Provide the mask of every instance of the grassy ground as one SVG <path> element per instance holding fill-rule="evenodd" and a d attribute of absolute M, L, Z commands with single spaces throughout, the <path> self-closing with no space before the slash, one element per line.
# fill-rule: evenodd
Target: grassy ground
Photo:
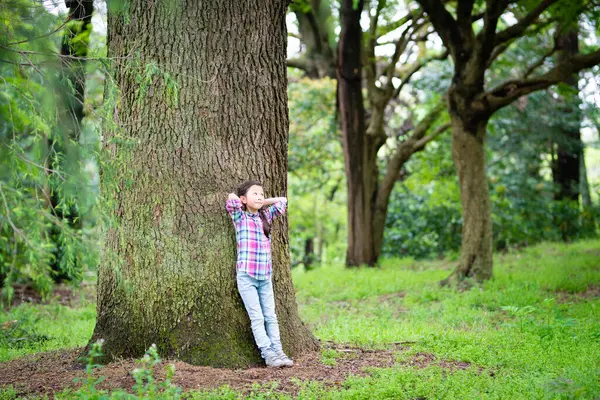
<path fill-rule="evenodd" d="M 447 261 L 421 262 L 406 259 L 385 261 L 380 269 L 346 269 L 341 266 L 328 266 L 310 272 L 294 271 L 294 278 L 301 315 L 319 339 L 377 349 L 386 349 L 403 344 L 407 350 L 397 352 L 398 364 L 391 368 L 373 370 L 370 377 L 350 377 L 336 390 L 327 390 L 318 383 L 304 383 L 298 398 L 402 399 L 433 398 L 494 398 L 503 399 L 600 398 L 600 239 L 569 244 L 542 244 L 517 253 L 495 256 L 495 277 L 482 287 L 463 292 L 440 288 L 437 282 L 448 274 L 453 264 Z M 84 345 L 91 334 L 95 317 L 95 305 L 88 304 L 75 309 L 57 305 L 23 305 L 0 315 L 0 362 L 30 353 Z M 226 387 L 217 391 L 188 393 L 189 398 L 238 398 L 239 394 Z M 286 396 L 258 387 L 253 398 L 278 398 Z M 339 354 L 334 350 L 323 350 L 323 363 L 334 363 Z M 419 366 L 406 361 L 420 358 L 428 358 L 428 363 Z M 14 398 L 9 388 L 0 393 L 0 399 Z M 450 363 L 458 363 L 466 367 L 457 369 L 447 368 Z"/>

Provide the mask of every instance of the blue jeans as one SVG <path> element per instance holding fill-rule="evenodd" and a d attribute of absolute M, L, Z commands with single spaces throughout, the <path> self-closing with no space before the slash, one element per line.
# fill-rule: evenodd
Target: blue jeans
<path fill-rule="evenodd" d="M 237 271 L 237 283 L 238 289 L 250 319 L 252 331 L 257 345 L 261 351 L 261 355 L 265 358 L 265 351 L 271 348 L 276 351 L 281 351 L 282 348 L 278 323 L 275 308 L 272 280 L 258 280 L 252 277 L 245 272 L 241 271 Z"/>

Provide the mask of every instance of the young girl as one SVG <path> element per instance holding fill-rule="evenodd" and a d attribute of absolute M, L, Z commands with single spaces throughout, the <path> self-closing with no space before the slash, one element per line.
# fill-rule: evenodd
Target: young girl
<path fill-rule="evenodd" d="M 285 213 L 288 201 L 285 197 L 265 199 L 262 186 L 259 181 L 252 180 L 244 183 L 237 189 L 237 195 L 231 192 L 226 203 L 226 208 L 232 219 L 236 230 L 237 246 L 237 286 L 249 316 L 254 337 L 267 366 L 272 367 L 292 366 L 293 362 L 283 352 L 275 309 L 271 275 L 272 275 L 271 242 L 270 238 L 271 224 L 274 218 Z"/>

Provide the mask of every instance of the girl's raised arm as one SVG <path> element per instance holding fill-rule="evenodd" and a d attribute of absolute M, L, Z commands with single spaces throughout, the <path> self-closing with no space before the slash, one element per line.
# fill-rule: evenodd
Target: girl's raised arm
<path fill-rule="evenodd" d="M 272 223 L 273 219 L 277 216 L 285 214 L 287 207 L 287 198 L 283 197 L 276 198 L 272 198 L 266 199 L 265 198 L 263 208 L 265 211 L 269 223 Z"/>
<path fill-rule="evenodd" d="M 275 203 L 280 202 L 286 202 L 287 204 L 287 198 L 283 197 L 277 197 L 275 198 L 270 198 L 264 199 L 263 203 L 263 207 L 265 206 L 269 206 Z"/>
<path fill-rule="evenodd" d="M 240 200 L 238 196 L 234 193 L 230 193 L 226 202 L 225 208 L 230 215 L 234 223 L 235 224 L 239 223 L 242 218 L 242 205 Z"/>

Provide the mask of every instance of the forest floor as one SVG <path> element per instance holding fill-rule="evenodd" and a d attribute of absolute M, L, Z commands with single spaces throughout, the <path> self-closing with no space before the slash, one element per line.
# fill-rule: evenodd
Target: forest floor
<path fill-rule="evenodd" d="M 548 243 L 494 256 L 494 277 L 483 285 L 464 290 L 440 287 L 439 282 L 456 266 L 456 260 L 416 261 L 412 259 L 388 259 L 378 268 L 347 269 L 340 265 L 323 266 L 312 271 L 294 270 L 293 277 L 301 317 L 321 343 L 321 351 L 299 355 L 293 368 L 273 369 L 257 366 L 245 369 L 230 369 L 195 366 L 176 360 L 163 360 L 154 367 L 154 388 L 160 392 L 170 364 L 176 369 L 170 381 L 187 399 L 334 399 L 527 398 L 600 398 L 600 243 L 595 239 L 568 244 Z M 140 392 L 133 375 L 143 367 L 139 360 L 123 359 L 95 369 L 88 375 L 85 364 L 79 360 L 92 334 L 95 322 L 94 285 L 91 279 L 77 291 L 60 285 L 49 298 L 41 299 L 26 287 L 18 287 L 11 307 L 0 310 L 0 400 L 49 398 L 123 399 L 126 393 Z M 138 393 L 135 398 L 172 399 L 164 393 L 152 396 Z"/>
<path fill-rule="evenodd" d="M 328 345 L 328 349 L 341 353 L 333 366 L 324 364 L 320 353 L 308 353 L 297 358 L 292 368 L 269 368 L 258 366 L 246 369 L 229 369 L 195 366 L 179 361 L 166 360 L 157 365 L 155 377 L 159 380 L 164 379 L 164 368 L 169 364 L 174 364 L 176 373 L 170 381 L 185 391 L 215 389 L 225 385 L 240 393 L 248 393 L 267 390 L 294 395 L 302 388 L 304 382 L 319 382 L 324 388 L 331 389 L 341 386 L 348 376 L 366 376 L 372 368 L 389 368 L 396 363 L 395 353 L 403 349 L 399 347 L 394 350 L 364 350 L 356 347 Z M 85 366 L 77 362 L 83 348 L 34 354 L 0 364 L 0 386 L 12 386 L 18 396 L 50 395 L 68 388 L 77 389 L 86 378 Z M 97 385 L 97 389 L 124 389 L 132 392 L 135 382 L 130 372 L 137 367 L 136 360 L 129 359 L 111 363 L 95 370 L 93 376 L 97 378 L 103 376 L 104 380 Z M 406 364 L 421 368 L 437 361 L 433 354 L 420 353 L 413 356 Z M 449 371 L 469 368 L 469 363 L 454 361 L 443 361 L 442 366 Z"/>

